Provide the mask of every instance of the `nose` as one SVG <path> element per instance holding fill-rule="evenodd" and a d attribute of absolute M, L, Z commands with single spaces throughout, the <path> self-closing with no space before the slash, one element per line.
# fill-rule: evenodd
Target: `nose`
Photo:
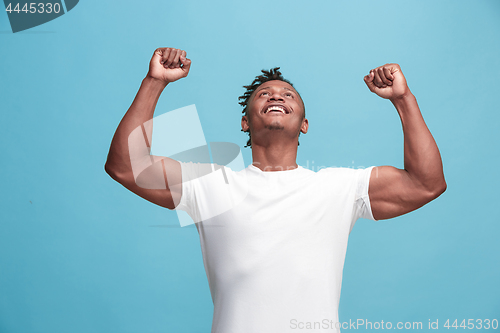
<path fill-rule="evenodd" d="M 272 93 L 269 98 L 270 101 L 284 101 L 284 99 L 280 94 L 278 91 L 276 91 Z"/>

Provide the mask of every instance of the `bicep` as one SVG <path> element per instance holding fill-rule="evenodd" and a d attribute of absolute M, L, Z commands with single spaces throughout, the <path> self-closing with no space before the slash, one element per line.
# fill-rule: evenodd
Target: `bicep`
<path fill-rule="evenodd" d="M 369 197 L 373 215 L 376 220 L 388 219 L 402 215 L 412 211 L 424 205 L 433 199 L 431 193 L 415 180 L 410 175 L 407 171 L 390 166 L 380 166 L 372 169 L 369 186 Z"/>
<path fill-rule="evenodd" d="M 182 193 L 182 182 L 181 167 L 179 162 L 169 158 L 150 155 L 147 160 L 142 161 L 144 166 L 131 177 L 127 177 L 128 181 L 118 181 L 132 192 L 149 201 L 160 206 L 170 209 L 173 209 L 179 204 Z"/>

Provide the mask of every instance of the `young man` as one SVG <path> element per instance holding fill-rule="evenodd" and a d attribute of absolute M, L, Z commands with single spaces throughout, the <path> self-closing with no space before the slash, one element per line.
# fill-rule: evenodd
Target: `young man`
<path fill-rule="evenodd" d="M 247 144 L 252 147 L 253 164 L 241 171 L 221 170 L 207 174 L 200 163 L 180 163 L 169 158 L 149 155 L 153 113 L 160 94 L 168 84 L 187 76 L 191 63 L 182 49 L 161 48 L 156 50 L 151 60 L 149 71 L 135 99 L 119 125 L 112 142 L 105 168 L 110 176 L 141 197 L 166 208 L 186 210 L 193 219 L 199 232 L 204 263 L 214 304 L 213 332 L 221 333 L 292 332 L 303 329 L 316 332 L 338 332 L 338 305 L 348 236 L 356 220 L 360 217 L 376 220 L 387 219 L 410 212 L 438 197 L 446 188 L 439 151 L 423 119 L 415 98 L 411 93 L 398 64 L 388 64 L 372 70 L 364 79 L 370 91 L 392 102 L 401 117 L 404 134 L 404 169 L 383 166 L 364 169 L 328 168 L 313 172 L 296 165 L 299 134 L 308 130 L 304 104 L 299 94 L 276 68 L 257 77 L 241 98 L 244 107 L 241 128 L 251 136 Z"/>

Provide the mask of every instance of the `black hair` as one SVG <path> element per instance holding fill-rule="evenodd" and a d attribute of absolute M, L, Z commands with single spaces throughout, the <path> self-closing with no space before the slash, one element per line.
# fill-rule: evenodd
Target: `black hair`
<path fill-rule="evenodd" d="M 281 72 L 279 71 L 280 67 L 274 67 L 268 71 L 266 70 L 260 70 L 263 74 L 256 77 L 253 82 L 249 85 L 243 87 L 247 90 L 244 94 L 237 99 L 241 100 L 239 104 L 244 107 L 242 113 L 247 117 L 247 109 L 249 101 L 251 96 L 256 90 L 259 86 L 266 82 L 274 80 L 279 80 L 290 84 L 293 88 L 293 84 L 288 80 L 283 77 Z M 248 133 L 249 138 L 246 145 L 243 147 L 251 147 L 251 135 L 249 130 Z M 302 102 L 304 109 L 304 118 L 305 116 L 305 107 L 303 102 Z"/>

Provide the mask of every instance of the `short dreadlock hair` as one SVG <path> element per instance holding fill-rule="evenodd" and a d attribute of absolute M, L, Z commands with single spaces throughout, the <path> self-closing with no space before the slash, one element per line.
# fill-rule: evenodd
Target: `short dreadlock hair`
<path fill-rule="evenodd" d="M 290 84 L 293 88 L 293 84 L 288 80 L 283 77 L 281 72 L 279 71 L 280 67 L 276 67 L 269 70 L 260 70 L 264 75 L 257 76 L 251 84 L 247 86 L 242 86 L 247 90 L 244 94 L 237 99 L 242 100 L 238 103 L 244 107 L 242 113 L 247 117 L 247 109 L 249 101 L 251 96 L 256 90 L 259 86 L 266 82 L 274 80 L 279 80 Z M 246 145 L 243 147 L 251 147 L 251 135 L 249 131 L 248 132 L 249 138 Z M 304 109 L 304 118 L 305 116 L 305 106 L 302 100 L 302 104 Z"/>

